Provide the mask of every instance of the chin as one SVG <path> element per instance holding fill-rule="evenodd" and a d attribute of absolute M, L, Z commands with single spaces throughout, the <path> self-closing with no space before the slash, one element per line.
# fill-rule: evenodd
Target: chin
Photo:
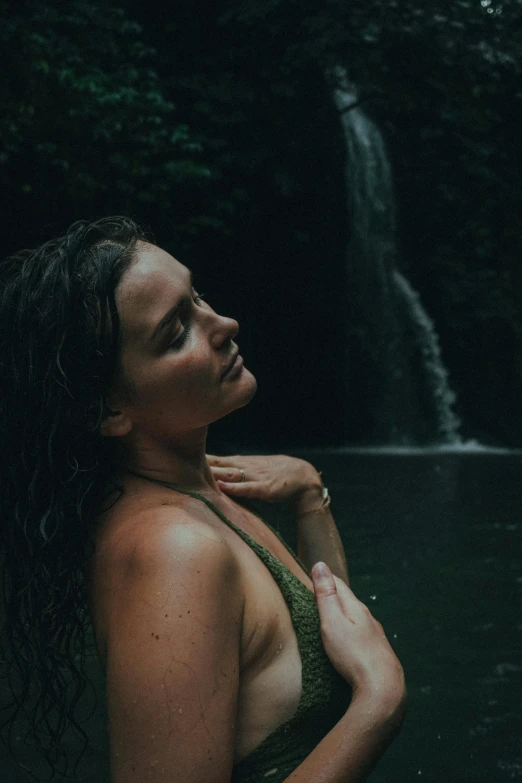
<path fill-rule="evenodd" d="M 219 418 L 226 416 L 234 411 L 246 406 L 254 396 L 257 390 L 257 381 L 253 374 L 247 370 L 243 370 L 240 385 L 239 384 L 233 399 L 231 400 L 231 404 L 227 411 L 220 416 Z"/>
<path fill-rule="evenodd" d="M 254 396 L 257 390 L 257 381 L 254 375 L 248 370 L 244 368 L 241 379 L 241 385 L 238 391 L 238 401 L 234 409 L 246 406 Z"/>
<path fill-rule="evenodd" d="M 251 377 L 251 382 L 249 392 L 246 399 L 245 404 L 244 402 L 245 405 L 249 403 L 251 399 L 255 396 L 257 389 L 257 381 L 255 377 L 252 373 L 248 373 Z"/>

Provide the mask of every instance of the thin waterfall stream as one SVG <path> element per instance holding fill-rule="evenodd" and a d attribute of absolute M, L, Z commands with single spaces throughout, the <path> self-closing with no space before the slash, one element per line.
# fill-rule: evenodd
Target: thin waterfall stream
<path fill-rule="evenodd" d="M 348 263 L 348 280 L 352 309 L 352 330 L 356 332 L 360 343 L 371 401 L 373 422 L 372 440 L 387 444 L 458 443 L 460 422 L 453 410 L 455 395 L 449 384 L 448 373 L 442 359 L 437 332 L 417 293 L 402 272 L 397 269 L 396 222 L 391 166 L 380 130 L 360 107 L 357 89 L 350 81 L 345 67 L 337 66 L 326 73 L 333 90 L 333 98 L 339 113 L 346 145 L 346 177 L 349 213 L 352 227 Z"/>

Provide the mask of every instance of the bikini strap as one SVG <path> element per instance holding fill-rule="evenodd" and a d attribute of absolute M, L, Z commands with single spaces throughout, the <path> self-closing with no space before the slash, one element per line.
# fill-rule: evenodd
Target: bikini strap
<path fill-rule="evenodd" d="M 212 511 L 226 524 L 234 530 L 256 553 L 265 563 L 267 558 L 270 559 L 286 569 L 286 566 L 268 550 L 260 544 L 251 536 L 231 521 L 216 505 L 199 493 L 187 490 L 174 483 L 165 481 L 161 479 L 153 478 L 131 470 L 127 470 L 127 472 L 138 477 L 161 485 L 185 495 L 201 501 Z M 310 577 L 309 569 L 304 565 L 277 530 L 263 520 L 263 522 L 275 535 L 292 557 L 300 566 L 306 574 Z"/>

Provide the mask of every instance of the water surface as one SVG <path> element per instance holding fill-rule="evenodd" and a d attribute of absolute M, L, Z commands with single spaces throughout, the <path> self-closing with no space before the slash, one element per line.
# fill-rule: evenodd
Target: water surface
<path fill-rule="evenodd" d="M 353 589 L 382 623 L 405 668 L 409 691 L 409 712 L 402 732 L 371 777 L 372 783 L 459 783 L 466 780 L 487 783 L 522 780 L 522 491 L 522 453 L 361 453 L 317 452 L 308 456 L 322 471 L 332 496 L 332 506 L 348 555 Z M 101 670 L 93 656 L 88 664 L 101 698 L 98 710 L 88 726 L 93 749 L 84 759 L 76 780 L 97 783 L 107 781 L 107 739 Z M 0 780 L 10 783 L 25 783 L 32 779 L 0 755 Z M 24 751 L 26 763 L 33 763 L 30 749 Z"/>
<path fill-rule="evenodd" d="M 322 468 L 333 498 L 332 505 L 348 555 L 353 589 L 381 621 L 405 668 L 409 691 L 409 709 L 403 731 L 371 777 L 372 783 L 407 783 L 420 780 L 432 783 L 470 781 L 489 783 L 522 779 L 522 454 L 480 453 L 371 454 L 357 453 L 310 455 L 310 459 Z"/>

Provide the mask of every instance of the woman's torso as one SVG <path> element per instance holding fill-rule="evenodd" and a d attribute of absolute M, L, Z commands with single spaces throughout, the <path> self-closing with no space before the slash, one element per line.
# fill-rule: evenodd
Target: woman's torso
<path fill-rule="evenodd" d="M 240 656 L 241 668 L 234 759 L 236 763 L 248 756 L 272 733 L 294 715 L 301 699 L 302 687 L 300 652 L 288 605 L 272 575 L 260 558 L 241 537 L 198 499 L 174 492 L 170 488 L 130 478 L 123 497 L 99 521 L 96 534 L 96 550 L 91 567 L 91 602 L 97 646 L 101 661 L 105 667 L 105 643 L 111 623 L 111 607 L 105 596 L 110 595 L 112 572 L 104 566 L 110 559 L 111 551 L 124 536 L 127 544 L 130 536 L 146 535 L 146 530 L 136 528 L 132 521 L 145 509 L 172 507 L 174 523 L 182 514 L 185 521 L 204 522 L 219 532 L 237 558 L 242 576 L 244 611 Z M 313 590 L 311 580 L 276 535 L 258 517 L 225 497 L 211 499 L 229 520 L 277 558 L 309 591 Z"/>

